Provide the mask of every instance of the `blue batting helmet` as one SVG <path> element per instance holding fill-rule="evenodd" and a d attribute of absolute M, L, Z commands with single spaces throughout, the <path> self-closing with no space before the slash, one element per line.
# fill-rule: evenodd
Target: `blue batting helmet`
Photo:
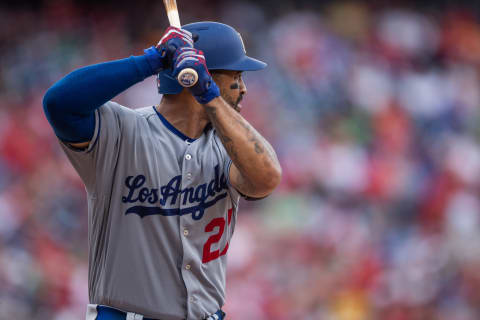
<path fill-rule="evenodd" d="M 185 25 L 181 28 L 191 32 L 199 39 L 193 44 L 195 48 L 203 51 L 206 59 L 206 63 L 209 70 L 221 70 L 252 71 L 262 69 L 266 67 L 266 63 L 247 56 L 241 35 L 233 28 L 225 24 L 206 21 L 208 22 L 198 22 Z M 168 69 L 159 73 L 157 78 L 158 92 L 161 94 L 177 94 L 181 92 L 183 88 L 172 75 L 172 69 Z"/>

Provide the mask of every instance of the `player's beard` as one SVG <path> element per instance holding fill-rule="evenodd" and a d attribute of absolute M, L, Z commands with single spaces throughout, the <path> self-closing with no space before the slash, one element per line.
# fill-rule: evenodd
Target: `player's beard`
<path fill-rule="evenodd" d="M 243 96 L 241 93 L 236 100 L 229 94 L 223 90 L 221 90 L 221 95 L 224 100 L 235 110 L 240 113 L 242 108 L 242 107 L 240 104 L 243 98 Z"/>
<path fill-rule="evenodd" d="M 239 95 L 239 96 L 236 101 L 233 105 L 231 105 L 236 111 L 240 113 L 242 108 L 242 106 L 240 104 L 241 100 L 242 102 L 243 96 L 244 95 Z"/>

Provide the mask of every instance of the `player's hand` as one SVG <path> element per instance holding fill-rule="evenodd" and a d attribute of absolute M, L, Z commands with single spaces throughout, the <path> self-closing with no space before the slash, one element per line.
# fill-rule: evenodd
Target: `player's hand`
<path fill-rule="evenodd" d="M 153 46 L 144 50 L 148 61 L 154 73 L 157 73 L 172 66 L 172 60 L 176 50 L 182 47 L 188 47 L 193 48 L 194 41 L 190 32 L 182 29 L 170 26 L 165 32 L 161 39 L 155 47 Z"/>
<path fill-rule="evenodd" d="M 176 78 L 182 69 L 191 68 L 197 72 L 198 76 L 198 80 L 196 84 L 189 88 L 196 99 L 200 104 L 205 104 L 209 102 L 220 95 L 219 88 L 212 78 L 211 74 L 210 74 L 206 65 L 206 61 L 202 51 L 189 47 L 181 47 L 176 50 L 173 59 L 174 66 L 173 71 L 173 76 Z"/>

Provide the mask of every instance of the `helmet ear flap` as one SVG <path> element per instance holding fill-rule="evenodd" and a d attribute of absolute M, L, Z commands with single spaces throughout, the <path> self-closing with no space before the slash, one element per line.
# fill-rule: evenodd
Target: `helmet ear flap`
<path fill-rule="evenodd" d="M 171 69 L 167 69 L 157 74 L 157 89 L 159 94 L 176 94 L 180 93 L 183 89 L 183 87 L 179 84 L 177 79 L 170 74 L 173 72 Z"/>

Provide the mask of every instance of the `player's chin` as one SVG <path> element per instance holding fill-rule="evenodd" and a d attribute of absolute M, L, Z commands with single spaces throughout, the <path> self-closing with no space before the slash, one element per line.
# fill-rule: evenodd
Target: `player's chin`
<path fill-rule="evenodd" d="M 236 111 L 240 113 L 242 108 L 241 104 L 237 103 L 228 102 L 228 103 L 232 109 L 233 108 Z"/>
<path fill-rule="evenodd" d="M 240 96 L 236 101 L 236 102 L 231 104 L 231 105 L 234 109 L 235 110 L 240 113 L 242 109 L 242 105 L 239 103 L 242 101 L 242 97 Z"/>

